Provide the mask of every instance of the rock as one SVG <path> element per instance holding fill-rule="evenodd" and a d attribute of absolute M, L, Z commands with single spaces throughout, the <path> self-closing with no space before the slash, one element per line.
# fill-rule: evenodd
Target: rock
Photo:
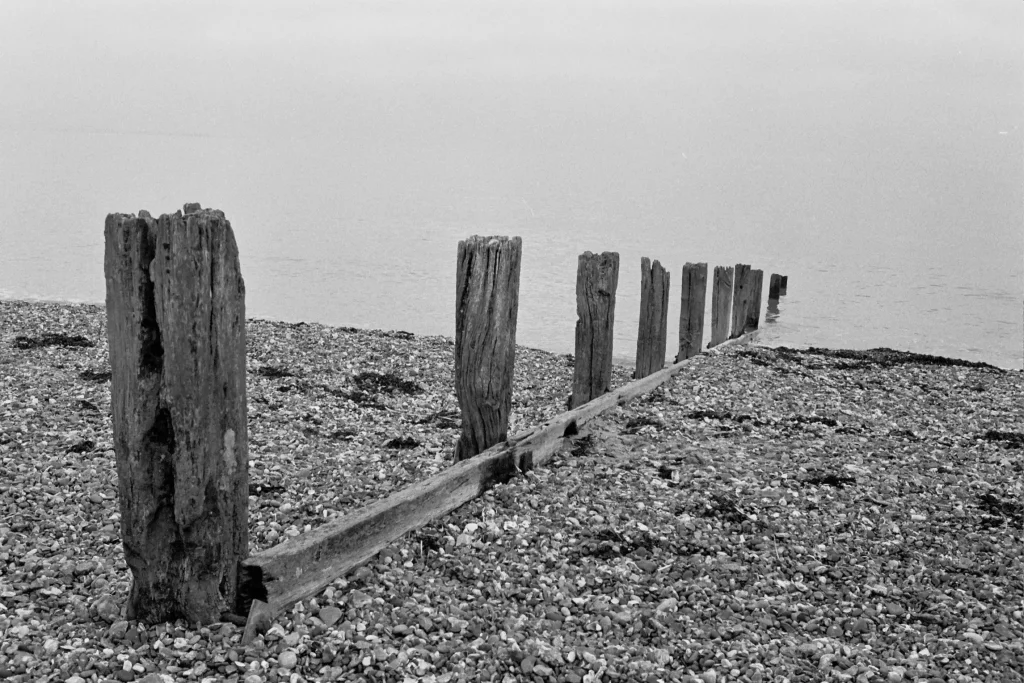
<path fill-rule="evenodd" d="M 716 683 L 718 676 L 716 669 L 710 669 L 701 674 L 701 679 L 706 683 Z"/>
<path fill-rule="evenodd" d="M 290 670 L 296 666 L 298 658 L 294 651 L 290 650 L 285 650 L 278 655 L 278 665 L 282 668 Z"/>
<path fill-rule="evenodd" d="M 135 680 L 135 672 L 131 669 L 122 669 L 114 674 L 114 678 L 119 681 L 123 683 L 130 683 Z"/>
<path fill-rule="evenodd" d="M 531 655 L 524 658 L 520 664 L 520 666 L 523 672 L 528 674 L 534 671 L 537 659 Z"/>
<path fill-rule="evenodd" d="M 47 638 L 43 644 L 43 649 L 44 653 L 48 656 L 53 656 L 58 650 L 60 645 L 58 640 L 54 638 Z"/>
<path fill-rule="evenodd" d="M 971 642 L 977 645 L 982 643 L 984 639 L 983 636 L 974 632 L 966 632 L 961 636 L 965 640 Z"/>
<path fill-rule="evenodd" d="M 365 593 L 357 589 L 356 589 L 349 592 L 348 600 L 350 605 L 355 608 L 362 608 L 372 603 L 373 599 Z"/>
<path fill-rule="evenodd" d="M 430 633 L 434 628 L 434 624 L 430 617 L 424 614 L 420 614 L 417 620 L 420 627 L 425 632 Z"/>
<path fill-rule="evenodd" d="M 258 674 L 252 673 L 247 675 L 244 679 L 244 683 L 263 683 L 263 680 Z"/>
<path fill-rule="evenodd" d="M 112 596 L 106 595 L 100 597 L 92 603 L 91 611 L 95 612 L 98 618 L 112 624 L 120 618 L 120 609 Z"/>
<path fill-rule="evenodd" d="M 331 606 L 323 607 L 319 612 L 318 616 L 324 623 L 328 627 L 332 626 L 339 621 L 343 614 L 342 610 L 336 606 Z"/>
<path fill-rule="evenodd" d="M 154 673 L 150 673 L 138 680 L 138 683 L 175 683 L 174 678 L 168 674 Z"/>
<path fill-rule="evenodd" d="M 124 639 L 129 627 L 129 622 L 125 620 L 120 620 L 114 622 L 108 630 L 108 634 L 111 639 L 115 641 L 120 641 Z"/>
<path fill-rule="evenodd" d="M 77 675 L 73 675 L 66 679 L 64 683 L 86 683 L 85 679 Z"/>
<path fill-rule="evenodd" d="M 674 611 L 678 606 L 678 601 L 675 597 L 670 597 L 665 599 L 659 603 L 656 609 L 657 612 Z"/>

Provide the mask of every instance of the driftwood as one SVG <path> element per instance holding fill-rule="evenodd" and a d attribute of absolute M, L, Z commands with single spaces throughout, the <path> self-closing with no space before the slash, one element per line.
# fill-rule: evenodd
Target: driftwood
<path fill-rule="evenodd" d="M 333 581 L 369 560 L 391 542 L 472 500 L 496 484 L 507 481 L 518 473 L 543 465 L 591 420 L 610 409 L 623 404 L 656 388 L 683 370 L 691 359 L 687 359 L 608 393 L 519 434 L 467 460 L 462 461 L 429 478 L 372 503 L 361 510 L 325 524 L 242 561 L 239 603 L 250 601 L 256 606 L 250 613 L 250 627 L 245 631 L 252 636 L 259 630 L 257 621 L 266 623 L 267 613 L 278 614 L 296 602 L 315 595 Z M 742 342 L 740 337 L 724 344 Z"/>
<path fill-rule="evenodd" d="M 714 278 L 712 296 L 712 335 L 708 347 L 712 348 L 726 341 L 729 336 L 730 315 L 732 303 L 733 287 L 733 267 L 716 266 L 714 272 Z"/>
<path fill-rule="evenodd" d="M 619 265 L 619 254 L 612 252 L 594 254 L 588 251 L 579 256 L 576 291 L 578 317 L 575 330 L 575 358 L 573 391 L 571 399 L 571 407 L 581 405 L 609 390 L 612 364 L 614 314 Z"/>
<path fill-rule="evenodd" d="M 237 246 L 229 223 L 220 211 L 197 210 L 185 217 L 180 213 L 154 218 L 109 214 L 105 227 L 105 264 L 113 433 L 117 465 L 122 539 L 132 581 L 127 616 L 150 623 L 183 618 L 194 624 L 218 621 L 222 611 L 235 609 L 237 566 L 248 551 L 247 505 L 248 501 L 244 284 L 239 269 Z"/>
<path fill-rule="evenodd" d="M 638 336 L 634 378 L 642 378 L 664 368 L 667 346 L 667 323 L 669 303 L 669 274 L 657 260 L 653 261 L 646 257 L 641 258 L 641 297 Z"/>
<path fill-rule="evenodd" d="M 506 439 L 510 415 L 518 305 L 518 297 L 522 243 L 521 238 L 475 236 L 459 242 L 456 285 L 455 388 L 462 415 L 462 432 L 455 451 L 455 462 L 466 459 Z"/>
<path fill-rule="evenodd" d="M 731 338 L 736 338 L 742 335 L 746 328 L 748 310 L 750 306 L 752 285 L 751 279 L 749 278 L 750 268 L 749 264 L 736 264 L 734 271 L 732 314 Z"/>
<path fill-rule="evenodd" d="M 679 346 L 675 361 L 679 362 L 700 353 L 703 336 L 707 280 L 707 263 L 686 263 L 683 268 L 681 282 L 681 300 L 679 326 Z"/>

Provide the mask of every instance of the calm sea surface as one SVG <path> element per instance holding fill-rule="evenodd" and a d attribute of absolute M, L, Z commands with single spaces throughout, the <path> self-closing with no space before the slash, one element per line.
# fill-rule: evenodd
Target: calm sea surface
<path fill-rule="evenodd" d="M 170 212 L 193 200 L 225 211 L 239 242 L 249 315 L 452 335 L 457 242 L 472 234 L 520 235 L 524 241 L 518 341 L 557 352 L 573 350 L 576 257 L 584 250 L 620 252 L 616 353 L 624 362 L 635 352 L 641 256 L 660 260 L 671 272 L 670 355 L 677 332 L 679 277 L 683 263 L 743 264 L 789 275 L 789 292 L 759 336 L 764 343 L 859 348 L 886 346 L 1021 367 L 1024 276 L 1024 52 L 1024 2 L 638 2 L 495 3 L 464 0 L 444 3 L 309 3 L 211 7 L 209 16 L 129 2 L 55 11 L 12 2 L 0 8 L 0 93 L 0 297 L 103 302 L 103 221 L 108 212 Z"/>

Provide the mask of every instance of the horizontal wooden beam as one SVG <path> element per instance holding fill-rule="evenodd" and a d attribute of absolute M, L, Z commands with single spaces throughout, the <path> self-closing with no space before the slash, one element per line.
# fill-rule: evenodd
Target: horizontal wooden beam
<path fill-rule="evenodd" d="M 353 513 L 327 523 L 248 558 L 241 563 L 240 589 L 242 602 L 258 600 L 260 618 L 265 620 L 267 611 L 278 614 L 296 602 L 315 595 L 335 580 L 368 561 L 391 542 L 474 499 L 496 484 L 508 481 L 516 474 L 544 464 L 590 421 L 609 410 L 653 390 L 677 374 L 698 354 L 594 399 L 490 448 L 471 458 L 454 464 L 437 474 L 374 502 Z M 726 346 L 749 340 L 749 334 L 716 346 L 713 353 Z M 254 637 L 256 629 L 247 629 L 247 637 Z"/>

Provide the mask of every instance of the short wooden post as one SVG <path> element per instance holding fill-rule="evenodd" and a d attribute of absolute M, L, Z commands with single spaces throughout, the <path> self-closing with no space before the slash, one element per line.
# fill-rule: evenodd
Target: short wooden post
<path fill-rule="evenodd" d="M 105 223 L 105 266 L 113 437 L 117 467 L 122 541 L 132 580 L 127 617 L 151 623 L 183 619 L 192 624 L 218 622 L 224 610 L 235 611 L 238 565 L 248 555 L 248 502 L 245 317 L 245 293 L 233 231 L 221 211 L 198 210 L 184 217 L 181 212 L 159 217 L 110 214 Z"/>
<path fill-rule="evenodd" d="M 780 295 L 781 281 L 782 276 L 776 273 L 772 273 L 770 277 L 768 299 L 770 301 L 778 299 Z"/>
<path fill-rule="evenodd" d="M 467 459 L 506 439 L 510 414 L 518 307 L 518 296 L 522 247 L 521 238 L 474 236 L 459 242 L 456 288 L 455 384 L 462 417 L 462 432 L 453 457 L 456 462 Z"/>
<path fill-rule="evenodd" d="M 712 296 L 712 338 L 708 345 L 709 348 L 719 345 L 728 339 L 729 335 L 730 316 L 733 292 L 733 267 L 715 266 Z"/>
<path fill-rule="evenodd" d="M 751 282 L 750 286 L 751 290 L 746 322 L 745 331 L 755 330 L 759 328 L 763 283 L 763 271 L 754 269 L 747 274 Z"/>
<path fill-rule="evenodd" d="M 679 326 L 679 345 L 675 363 L 684 360 L 700 353 L 703 336 L 707 280 L 707 263 L 688 263 L 683 266 L 681 282 L 681 300 Z"/>
<path fill-rule="evenodd" d="M 734 283 L 732 315 L 731 338 L 737 338 L 744 333 L 751 296 L 751 281 L 749 277 L 750 269 L 749 264 L 736 264 L 734 272 Z"/>
<path fill-rule="evenodd" d="M 575 365 L 571 407 L 575 408 L 610 390 L 612 359 L 615 299 L 617 287 L 619 264 L 619 254 L 614 252 L 592 253 L 588 251 L 579 256 L 576 291 L 578 321 L 575 330 Z"/>
<path fill-rule="evenodd" d="M 669 305 L 669 287 L 670 275 L 657 260 L 653 261 L 646 257 L 641 258 L 641 299 L 635 371 L 634 378 L 638 379 L 649 375 L 663 368 L 667 350 L 667 321 Z"/>
<path fill-rule="evenodd" d="M 780 296 L 785 296 L 787 293 L 788 280 L 788 276 L 784 275 L 781 276 L 779 293 Z"/>

